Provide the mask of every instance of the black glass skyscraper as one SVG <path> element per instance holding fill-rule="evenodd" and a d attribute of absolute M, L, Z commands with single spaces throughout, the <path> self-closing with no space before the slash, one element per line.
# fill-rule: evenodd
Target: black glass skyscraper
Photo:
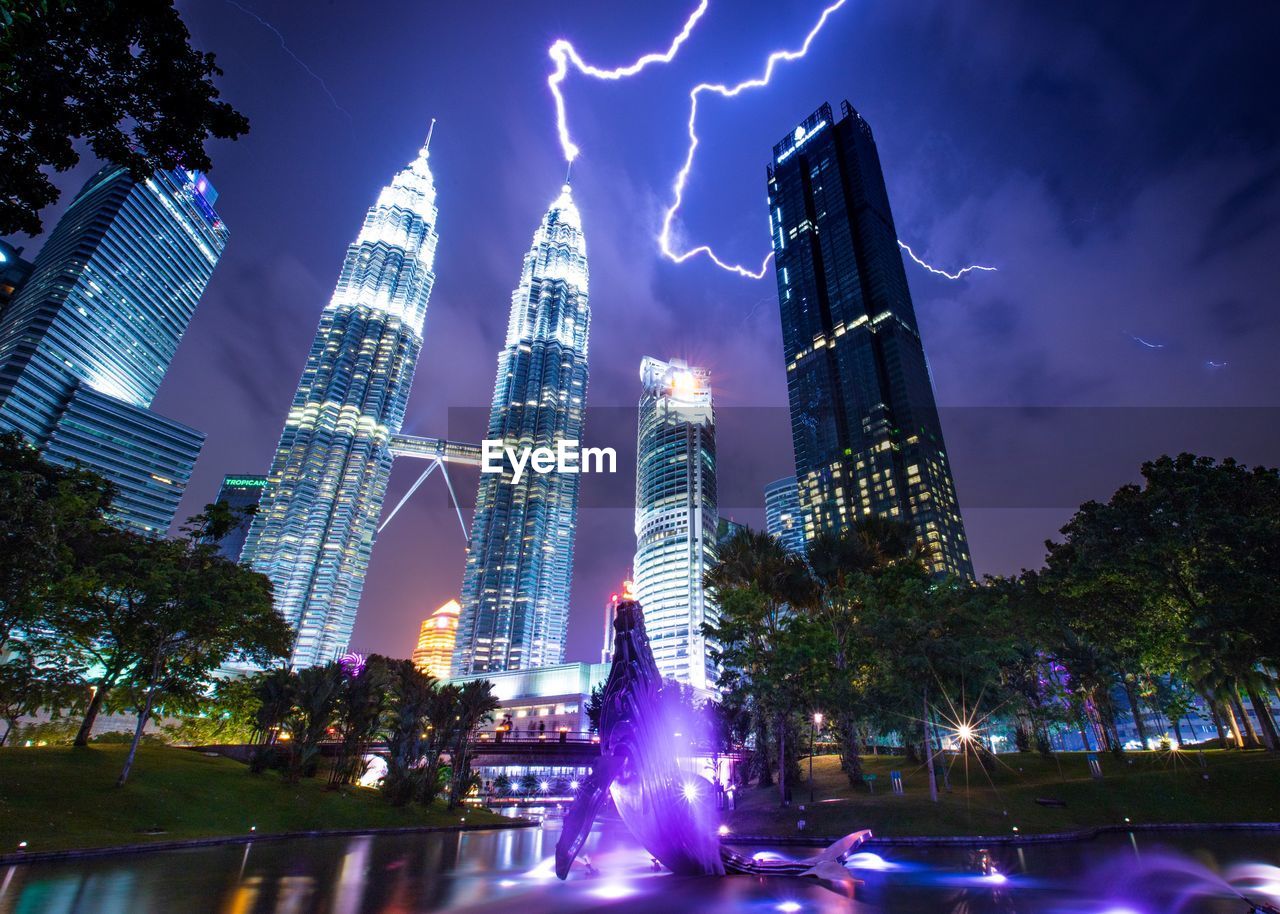
<path fill-rule="evenodd" d="M 798 488 L 807 541 L 822 531 L 843 529 L 860 518 L 876 514 L 909 521 L 931 550 L 931 569 L 971 577 L 972 566 L 929 374 L 873 134 L 865 120 L 845 101 L 838 121 L 825 103 L 775 146 L 767 177 L 771 228 L 779 295 Z"/>

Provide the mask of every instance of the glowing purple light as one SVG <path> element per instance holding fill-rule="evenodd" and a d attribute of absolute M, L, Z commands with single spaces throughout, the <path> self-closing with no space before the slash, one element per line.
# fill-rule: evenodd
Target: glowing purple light
<path fill-rule="evenodd" d="M 616 900 L 624 898 L 634 894 L 636 890 L 630 886 L 622 883 L 607 883 L 593 890 L 591 894 L 597 897 L 608 900 Z"/>
<path fill-rule="evenodd" d="M 363 672 L 367 663 L 367 658 L 364 654 L 349 652 L 339 658 L 338 663 L 344 674 L 351 678 L 358 678 Z"/>

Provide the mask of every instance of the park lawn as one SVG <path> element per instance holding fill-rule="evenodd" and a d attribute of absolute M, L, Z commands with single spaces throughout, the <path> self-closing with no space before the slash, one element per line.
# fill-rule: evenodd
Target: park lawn
<path fill-rule="evenodd" d="M 0 854 L 16 852 L 20 841 L 27 841 L 26 852 L 91 848 L 247 834 L 254 825 L 258 835 L 297 831 L 457 825 L 464 815 L 469 825 L 512 821 L 484 810 L 446 811 L 441 807 L 390 807 L 376 790 L 362 788 L 328 791 L 322 778 L 289 785 L 277 773 L 250 774 L 247 766 L 221 757 L 210 757 L 189 749 L 141 746 L 129 783 L 121 789 L 114 786 L 124 760 L 125 746 L 96 746 L 86 748 L 52 747 L 0 749 Z"/>
<path fill-rule="evenodd" d="M 1069 831 L 1093 826 L 1144 823 L 1280 822 L 1280 755 L 1259 751 L 1205 751 L 1209 779 L 1205 781 L 1196 752 L 1129 752 L 1122 761 L 1100 752 L 1103 780 L 1090 778 L 1085 753 L 1060 753 L 1050 760 L 1033 753 L 1000 755 L 990 778 L 971 757 L 967 773 L 962 759 L 949 759 L 951 792 L 939 785 L 940 802 L 929 801 L 927 769 L 902 757 L 870 756 L 863 759 L 866 773 L 876 775 L 874 794 L 852 792 L 835 756 L 817 756 L 814 761 L 814 803 L 810 803 L 807 777 L 793 786 L 791 807 L 779 809 L 777 788 L 739 790 L 736 810 L 727 816 L 731 832 L 744 835 L 790 835 L 837 836 L 865 827 L 882 837 L 956 835 L 1013 835 Z M 890 771 L 902 771 L 905 795 L 895 797 L 890 788 Z M 1035 803 L 1038 797 L 1065 801 L 1066 808 L 1050 808 Z M 807 776 L 808 758 L 801 759 L 801 769 Z"/>

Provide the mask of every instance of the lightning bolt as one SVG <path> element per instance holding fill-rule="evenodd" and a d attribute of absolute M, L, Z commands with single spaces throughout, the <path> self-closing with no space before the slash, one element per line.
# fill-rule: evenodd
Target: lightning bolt
<path fill-rule="evenodd" d="M 1156 350 L 1165 348 L 1165 344 L 1153 343 L 1133 334 L 1127 333 L 1125 334 L 1133 340 L 1146 348 Z"/>
<path fill-rule="evenodd" d="M 700 140 L 696 129 L 699 95 L 713 93 L 731 99 L 746 91 L 769 85 L 777 65 L 802 59 L 831 16 L 846 4 L 847 0 L 837 0 L 824 9 L 798 49 L 774 51 L 768 57 L 762 74 L 731 86 L 723 83 L 699 83 L 689 93 L 690 103 L 687 130 L 689 143 L 684 161 L 672 184 L 672 202 L 665 212 L 658 240 L 661 254 L 677 264 L 699 255 L 705 256 L 721 269 L 751 279 L 763 279 L 774 256 L 772 251 L 765 256 L 758 270 L 722 260 L 709 245 L 703 244 L 683 251 L 675 250 L 672 239 L 673 225 L 684 200 L 684 194 Z M 649 53 L 628 66 L 606 70 L 587 64 L 567 40 L 559 38 L 548 51 L 556 66 L 547 82 L 554 98 L 559 140 L 567 162 L 571 165 L 581 150 L 572 140 L 568 129 L 566 107 L 561 87 L 571 65 L 581 73 L 598 79 L 617 80 L 633 76 L 652 63 L 670 63 L 708 8 L 709 0 L 702 0 L 664 53 Z M 897 244 L 918 264 L 930 272 L 955 281 L 971 271 L 995 272 L 996 268 L 977 264 L 966 266 L 953 273 L 933 266 L 921 259 L 900 239 Z"/>
<path fill-rule="evenodd" d="M 942 276 L 951 280 L 957 280 L 972 271 L 997 272 L 995 267 L 974 264 L 966 266 L 953 273 L 931 265 L 919 257 L 905 242 L 898 240 L 899 247 L 906 252 L 913 261 L 931 273 Z"/>
<path fill-rule="evenodd" d="M 351 121 L 352 116 L 338 101 L 323 78 L 317 73 L 287 45 L 284 35 L 277 27 L 260 15 L 247 7 L 233 0 L 224 0 L 230 5 L 238 9 L 258 22 L 265 28 L 272 32 L 278 39 L 282 50 L 297 63 L 299 67 L 318 83 L 329 99 L 333 106 Z"/>
<path fill-rule="evenodd" d="M 776 51 L 769 55 L 762 75 L 739 83 L 731 87 L 724 84 L 700 83 L 690 91 L 690 109 L 687 125 L 689 144 L 684 163 L 677 173 L 673 186 L 673 202 L 666 211 L 658 239 L 660 248 L 664 256 L 676 263 L 681 263 L 700 254 L 707 256 L 717 267 L 747 278 L 763 279 L 773 255 L 772 251 L 764 258 L 758 271 L 736 264 L 730 264 L 720 259 L 709 245 L 700 245 L 684 252 L 673 249 L 671 235 L 675 217 L 683 203 L 683 197 L 696 152 L 700 142 L 696 129 L 699 96 L 705 92 L 711 92 L 726 98 L 733 98 L 747 90 L 767 86 L 777 65 L 804 57 L 808 52 L 810 46 L 831 16 L 845 4 L 848 0 L 837 0 L 822 11 L 817 22 L 806 36 L 799 49 Z"/>
<path fill-rule="evenodd" d="M 675 56 L 709 6 L 709 0 L 701 0 L 700 4 L 688 18 L 666 52 L 646 54 L 631 64 L 610 70 L 601 69 L 584 61 L 570 42 L 565 39 L 560 39 L 553 43 L 548 53 L 556 65 L 547 82 L 555 102 L 559 140 L 567 162 L 572 163 L 580 153 L 580 149 L 572 140 L 568 129 L 566 106 L 561 86 L 567 76 L 570 63 L 582 74 L 598 79 L 616 81 L 636 75 L 652 63 L 669 63 Z"/>

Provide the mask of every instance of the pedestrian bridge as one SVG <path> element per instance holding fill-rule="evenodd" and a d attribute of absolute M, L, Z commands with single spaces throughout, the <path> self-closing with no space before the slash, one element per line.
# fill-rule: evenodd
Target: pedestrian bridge
<path fill-rule="evenodd" d="M 592 733 L 565 731 L 531 734 L 486 731 L 479 734 L 470 742 L 469 753 L 473 764 L 496 767 L 525 765 L 555 767 L 589 767 L 600 754 L 599 737 Z M 341 742 L 334 740 L 321 743 L 321 753 L 326 756 L 337 756 L 341 750 Z M 385 742 L 370 744 L 366 752 L 386 757 L 388 750 Z"/>

